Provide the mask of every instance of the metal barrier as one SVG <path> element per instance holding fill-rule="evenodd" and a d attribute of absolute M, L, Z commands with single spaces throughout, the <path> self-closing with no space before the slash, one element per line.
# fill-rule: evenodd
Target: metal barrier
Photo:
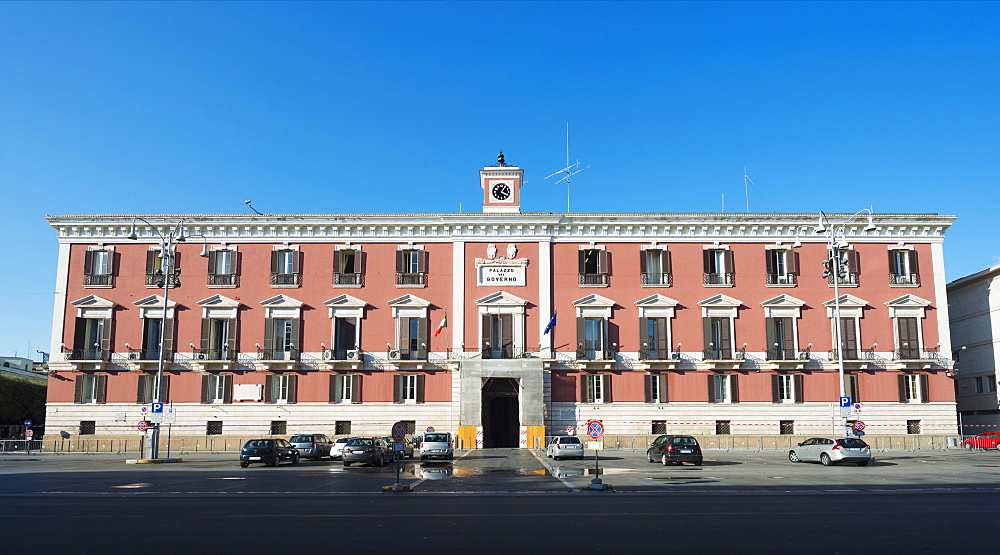
<path fill-rule="evenodd" d="M 809 438 L 821 434 L 809 435 L 706 435 L 690 434 L 697 439 L 703 450 L 725 451 L 749 451 L 753 452 L 774 451 L 784 451 Z M 955 449 L 963 447 L 963 441 L 971 436 L 945 435 L 887 435 L 885 436 L 866 436 L 862 438 L 876 451 L 902 450 L 906 451 Z M 617 435 L 605 434 L 602 439 L 605 450 L 618 450 L 645 451 L 658 435 Z M 544 449 L 553 438 L 566 436 L 540 436 L 535 438 L 534 449 Z M 586 436 L 578 436 L 585 445 L 591 440 Z"/>

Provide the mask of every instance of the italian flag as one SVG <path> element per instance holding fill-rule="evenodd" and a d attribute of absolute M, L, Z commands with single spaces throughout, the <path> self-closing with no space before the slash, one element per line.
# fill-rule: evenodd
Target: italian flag
<path fill-rule="evenodd" d="M 445 313 L 436 330 L 434 334 L 435 337 L 439 335 L 442 331 L 443 329 L 447 327 L 447 313 Z"/>

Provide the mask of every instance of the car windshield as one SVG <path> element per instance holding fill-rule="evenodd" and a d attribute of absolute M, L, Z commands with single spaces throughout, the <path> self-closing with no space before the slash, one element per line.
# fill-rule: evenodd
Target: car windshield
<path fill-rule="evenodd" d="M 696 439 L 692 437 L 675 437 L 672 441 L 673 444 L 678 445 L 697 445 Z"/>
<path fill-rule="evenodd" d="M 267 448 L 271 446 L 271 440 L 263 439 L 257 440 L 250 440 L 245 444 L 244 448 Z"/>
<path fill-rule="evenodd" d="M 295 435 L 290 440 L 291 443 L 307 443 L 313 441 L 313 436 L 309 435 Z"/>
<path fill-rule="evenodd" d="M 564 444 L 581 444 L 581 442 L 579 438 L 575 437 L 565 437 L 561 439 L 561 443 Z"/>
<path fill-rule="evenodd" d="M 352 438 L 339 438 L 334 442 L 341 444 L 346 443 Z"/>
<path fill-rule="evenodd" d="M 360 439 L 356 438 L 348 441 L 346 445 L 353 446 L 359 446 L 357 445 L 366 446 L 370 446 L 374 445 L 373 439 Z"/>
<path fill-rule="evenodd" d="M 862 448 L 868 445 L 862 440 L 855 438 L 845 438 L 839 440 L 840 445 L 844 447 L 851 448 Z"/>
<path fill-rule="evenodd" d="M 443 433 L 433 433 L 431 434 L 427 434 L 423 437 L 425 442 L 448 442 L 448 435 Z"/>

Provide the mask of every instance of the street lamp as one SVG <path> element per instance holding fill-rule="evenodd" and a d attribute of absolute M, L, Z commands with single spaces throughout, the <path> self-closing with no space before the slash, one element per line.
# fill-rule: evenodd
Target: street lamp
<path fill-rule="evenodd" d="M 832 223 L 824 212 L 820 212 L 817 224 L 814 228 L 815 233 L 826 234 L 828 257 L 823 263 L 825 268 L 822 277 L 832 277 L 835 295 L 834 302 L 834 326 L 838 365 L 839 385 L 839 397 L 846 397 L 846 390 L 844 381 L 845 372 L 841 323 L 841 310 L 839 290 L 839 279 L 846 276 L 846 271 L 843 266 L 844 262 L 841 257 L 841 250 L 848 246 L 846 235 L 846 227 L 863 213 L 868 212 L 868 223 L 862 230 L 866 232 L 875 231 L 872 209 L 864 209 L 857 212 L 846 221 L 836 225 Z M 844 436 L 852 435 L 847 423 L 847 418 L 842 412 L 841 418 Z M 801 243 L 797 237 L 792 247 L 800 247 Z"/>
<path fill-rule="evenodd" d="M 180 286 L 177 276 L 181 273 L 179 268 L 175 268 L 176 244 L 187 242 L 187 238 L 184 234 L 184 223 L 183 219 L 173 226 L 169 228 L 166 235 L 155 226 L 143 218 L 136 216 L 133 220 L 130 232 L 127 238 L 131 240 L 138 240 L 136 220 L 146 224 L 157 236 L 161 245 L 160 255 L 163 261 L 161 269 L 155 274 L 162 279 L 162 286 L 164 290 L 163 315 L 160 327 L 157 377 L 154 386 L 154 393 L 155 403 L 162 403 L 162 383 L 165 360 L 165 352 L 164 348 L 166 328 L 166 321 L 168 316 L 169 294 L 171 286 Z M 157 459 L 160 429 L 159 425 L 151 427 L 150 449 L 151 459 Z M 208 258 L 207 245 L 207 238 L 202 235 L 190 235 L 204 240 L 202 251 L 199 256 Z M 161 286 L 159 280 L 154 285 Z"/>

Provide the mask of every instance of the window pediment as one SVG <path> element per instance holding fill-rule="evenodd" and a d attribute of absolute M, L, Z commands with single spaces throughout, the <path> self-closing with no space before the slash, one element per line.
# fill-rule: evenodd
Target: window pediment
<path fill-rule="evenodd" d="M 924 309 L 932 303 L 920 297 L 910 294 L 908 294 L 892 300 L 885 303 L 889 310 L 890 318 L 905 317 L 911 317 L 924 318 Z"/>
<path fill-rule="evenodd" d="M 241 303 L 230 298 L 220 295 L 213 295 L 196 303 L 204 308 L 218 308 L 233 309 L 241 307 Z"/>
<path fill-rule="evenodd" d="M 616 303 L 612 300 L 597 294 L 592 294 L 577 300 L 572 303 L 576 309 L 577 317 L 602 318 L 611 318 L 612 309 Z"/>
<path fill-rule="evenodd" d="M 304 305 L 302 302 L 293 298 L 283 295 L 278 295 L 276 296 L 260 302 L 261 305 L 267 308 L 300 308 Z"/>
<path fill-rule="evenodd" d="M 662 317 L 673 318 L 676 305 L 679 304 L 678 301 L 660 294 L 655 294 L 636 301 L 635 304 L 638 308 L 640 317 Z"/>
<path fill-rule="evenodd" d="M 386 303 L 392 308 L 392 318 L 406 317 L 413 318 L 426 318 L 428 309 L 431 303 L 423 299 L 409 294 L 391 300 Z"/>
<path fill-rule="evenodd" d="M 498 291 L 475 301 L 476 305 L 511 306 L 525 306 L 527 301 L 504 291 Z"/>
<path fill-rule="evenodd" d="M 70 303 L 80 309 L 88 308 L 99 309 L 110 309 L 116 306 L 114 302 L 95 295 L 89 295 Z"/>

